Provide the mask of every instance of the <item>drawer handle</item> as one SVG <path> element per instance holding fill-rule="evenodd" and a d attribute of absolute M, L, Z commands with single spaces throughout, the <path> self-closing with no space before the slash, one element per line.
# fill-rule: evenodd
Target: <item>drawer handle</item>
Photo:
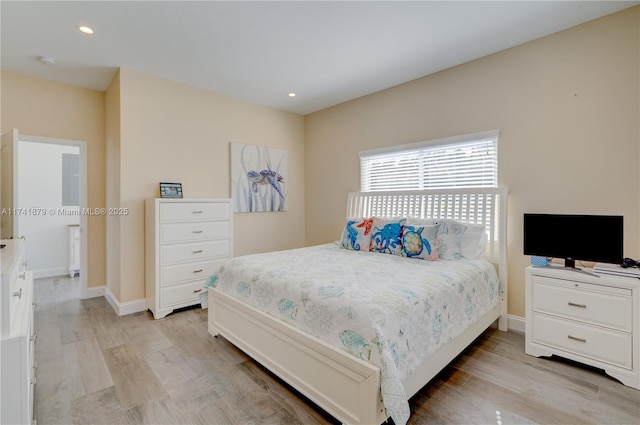
<path fill-rule="evenodd" d="M 195 214 L 199 214 L 203 213 L 203 210 L 194 210 L 193 213 Z"/>
<path fill-rule="evenodd" d="M 37 378 L 35 377 L 34 376 L 32 382 L 31 380 L 31 385 L 34 385 L 35 386 L 37 382 Z"/>
<path fill-rule="evenodd" d="M 33 335 L 30 337 L 30 341 L 36 342 L 34 341 L 36 341 L 38 336 L 38 332 L 36 330 Z"/>
<path fill-rule="evenodd" d="M 201 249 L 199 250 L 194 250 L 193 252 L 194 254 L 201 253 L 204 251 Z"/>
<path fill-rule="evenodd" d="M 13 296 L 17 296 L 20 300 L 21 298 L 23 288 L 20 288 L 20 290 L 13 293 Z"/>
<path fill-rule="evenodd" d="M 198 270 L 194 270 L 193 273 L 198 273 L 203 272 L 203 269 L 196 269 Z"/>
<path fill-rule="evenodd" d="M 570 335 L 568 335 L 568 339 L 569 339 L 580 342 L 586 343 L 586 339 L 582 338 L 575 337 Z"/>
<path fill-rule="evenodd" d="M 26 274 L 27 273 L 23 272 L 19 274 L 19 278 L 24 280 L 26 276 Z"/>
<path fill-rule="evenodd" d="M 193 293 L 197 293 L 202 291 L 202 289 L 196 289 L 198 290 L 193 290 Z"/>
<path fill-rule="evenodd" d="M 203 233 L 203 230 L 194 230 L 192 233 L 196 234 Z"/>
<path fill-rule="evenodd" d="M 570 306 L 582 308 L 587 308 L 587 305 L 585 304 L 578 304 L 570 302 L 568 302 L 569 307 Z"/>

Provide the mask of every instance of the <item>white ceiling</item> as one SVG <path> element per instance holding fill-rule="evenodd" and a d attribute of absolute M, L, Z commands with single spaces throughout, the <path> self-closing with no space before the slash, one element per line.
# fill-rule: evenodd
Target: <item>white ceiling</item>
<path fill-rule="evenodd" d="M 226 1 L 101 1 L 39 2 L 2 0 L 0 4 L 1 24 L 1 66 L 3 70 L 105 91 L 119 66 L 300 114 L 306 114 L 415 79 L 635 5 L 639 1 L 519 1 L 497 2 L 475 1 L 334 1 Z M 96 32 L 91 36 L 82 35 L 75 27 L 82 24 L 91 26 Z M 45 65 L 37 59 L 41 56 L 51 56 L 57 61 L 57 65 Z M 298 94 L 294 99 L 287 96 L 292 90 Z"/>

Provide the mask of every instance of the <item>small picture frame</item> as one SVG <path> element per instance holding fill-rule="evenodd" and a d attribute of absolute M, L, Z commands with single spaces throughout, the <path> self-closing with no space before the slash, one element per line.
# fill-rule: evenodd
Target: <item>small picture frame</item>
<path fill-rule="evenodd" d="M 160 198 L 182 198 L 183 196 L 181 183 L 176 183 L 160 182 Z"/>

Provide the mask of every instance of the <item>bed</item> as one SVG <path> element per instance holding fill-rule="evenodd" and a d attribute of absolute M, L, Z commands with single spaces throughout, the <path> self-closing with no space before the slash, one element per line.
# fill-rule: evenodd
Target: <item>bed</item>
<path fill-rule="evenodd" d="M 483 258 L 457 261 L 430 261 L 385 254 L 344 249 L 336 243 L 287 251 L 239 257 L 231 260 L 211 279 L 207 294 L 209 332 L 213 335 L 221 335 L 343 423 L 364 424 L 382 423 L 390 416 L 398 423 L 405 423 L 409 416 L 407 400 L 421 388 L 487 328 L 497 321 L 500 330 L 506 330 L 507 285 L 506 280 L 506 217 L 507 193 L 505 188 L 349 193 L 346 217 L 368 217 L 449 220 L 484 226 L 487 235 Z M 383 304 L 389 305 L 393 313 L 379 312 L 374 307 Z M 427 286 L 423 281 L 427 273 L 431 276 Z M 373 314 L 362 314 L 366 305 Z M 274 281 L 278 292 L 266 283 Z M 403 285 L 388 285 L 394 279 Z M 424 286 L 435 292 L 422 293 Z M 404 269 L 402 279 L 396 276 Z"/>

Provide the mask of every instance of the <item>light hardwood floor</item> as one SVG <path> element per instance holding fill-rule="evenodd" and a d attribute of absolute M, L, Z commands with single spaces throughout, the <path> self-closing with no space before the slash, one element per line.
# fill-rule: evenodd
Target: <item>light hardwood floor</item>
<path fill-rule="evenodd" d="M 36 346 L 37 382 L 35 390 L 35 412 L 38 424 L 324 424 L 336 422 L 278 380 L 221 337 L 215 338 L 207 333 L 206 310 L 192 309 L 176 313 L 156 321 L 148 312 L 119 317 L 103 298 L 79 300 L 78 278 L 61 277 L 35 280 L 37 342 Z M 626 387 L 598 371 L 564 361 L 534 358 L 524 354 L 524 338 L 521 334 L 490 329 L 438 376 L 411 399 L 411 424 L 640 424 L 640 391 Z"/>

